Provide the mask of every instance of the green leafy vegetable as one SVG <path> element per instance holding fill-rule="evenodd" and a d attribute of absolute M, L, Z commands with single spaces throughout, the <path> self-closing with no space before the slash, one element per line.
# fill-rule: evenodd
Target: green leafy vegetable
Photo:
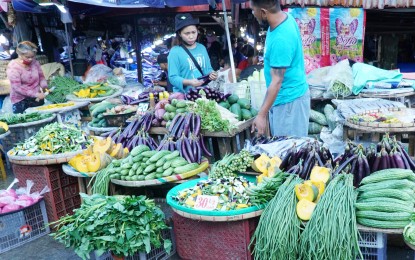
<path fill-rule="evenodd" d="M 0 121 L 3 122 L 7 123 L 9 125 L 24 123 L 32 122 L 42 120 L 50 117 L 54 114 L 46 113 L 48 114 L 41 114 L 38 112 L 32 112 L 34 113 L 14 114 L 6 113 L 2 115 L 0 115 Z"/>
<path fill-rule="evenodd" d="M 56 232 L 50 235 L 58 241 L 62 243 L 67 247 L 73 247 L 77 255 L 83 259 L 89 259 L 90 252 L 95 251 L 99 255 L 109 251 L 118 256 L 130 256 L 138 252 L 150 252 L 151 248 L 159 248 L 163 246 L 166 251 L 170 253 L 171 247 L 171 241 L 162 237 L 162 231 L 168 228 L 164 221 L 164 213 L 155 205 L 154 201 L 143 196 L 105 196 L 96 194 L 91 196 L 81 194 L 83 201 L 81 207 L 75 211 L 74 215 L 63 217 L 57 221 L 49 224 L 56 227 Z"/>
<path fill-rule="evenodd" d="M 201 129 L 211 132 L 217 132 L 222 131 L 229 132 L 235 127 L 230 124 L 229 120 L 223 119 L 220 112 L 217 107 L 217 103 L 215 101 L 201 98 L 196 100 L 194 107 L 194 112 L 200 115 L 202 120 Z"/>
<path fill-rule="evenodd" d="M 50 85 L 54 88 L 52 92 L 47 95 L 46 98 L 49 102 L 54 103 L 63 103 L 67 101 L 66 96 L 67 95 L 81 89 L 82 85 L 80 84 L 76 81 L 67 77 L 61 76 L 57 76 L 51 81 Z"/>

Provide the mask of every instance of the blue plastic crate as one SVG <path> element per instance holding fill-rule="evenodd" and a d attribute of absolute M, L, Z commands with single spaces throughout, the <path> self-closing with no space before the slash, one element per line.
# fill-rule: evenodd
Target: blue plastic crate
<path fill-rule="evenodd" d="M 360 235 L 358 243 L 363 256 L 363 260 L 385 260 L 387 257 L 387 235 L 382 233 L 376 232 L 360 232 Z"/>

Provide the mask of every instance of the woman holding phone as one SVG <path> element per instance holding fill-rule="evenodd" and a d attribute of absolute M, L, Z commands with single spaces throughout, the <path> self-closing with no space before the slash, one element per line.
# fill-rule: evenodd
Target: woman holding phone
<path fill-rule="evenodd" d="M 198 35 L 197 25 L 199 24 L 199 20 L 193 18 L 191 14 L 185 13 L 187 14 L 178 14 L 175 18 L 175 24 L 176 36 L 180 44 L 172 48 L 168 56 L 168 62 L 169 80 L 173 87 L 173 92 L 179 92 L 186 93 L 190 88 L 205 85 L 211 80 L 216 80 L 217 76 L 217 73 L 213 71 L 209 57 L 206 48 L 201 44 L 196 42 Z"/>

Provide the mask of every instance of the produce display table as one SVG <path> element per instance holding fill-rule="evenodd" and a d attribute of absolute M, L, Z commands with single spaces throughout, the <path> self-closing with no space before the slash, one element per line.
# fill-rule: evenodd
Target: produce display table
<path fill-rule="evenodd" d="M 363 226 L 359 224 L 357 224 L 358 229 L 359 231 L 368 232 L 373 232 L 387 234 L 401 234 L 403 233 L 403 229 L 382 229 L 369 227 Z"/>
<path fill-rule="evenodd" d="M 383 89 L 377 89 L 363 90 L 359 95 L 359 97 L 368 98 L 380 98 L 392 100 L 396 100 L 404 104 L 408 103 L 407 107 L 411 107 L 411 103 L 409 98 L 408 97 L 414 96 L 415 92 L 413 88 L 402 88 L 398 89 L 387 90 Z"/>
<path fill-rule="evenodd" d="M 357 135 L 361 133 L 372 133 L 372 142 L 380 142 L 380 134 L 388 133 L 391 135 L 395 135 L 397 140 L 399 141 L 403 138 L 409 138 L 408 154 L 415 157 L 415 122 L 405 122 L 393 123 L 365 122 L 354 122 L 349 119 L 346 119 L 343 132 L 343 139 L 346 140 L 349 138 L 349 130 L 353 136 L 353 140 L 357 141 Z M 408 116 L 415 113 L 415 109 L 402 109 L 394 108 L 389 110 L 393 112 L 396 110 L 396 114 L 402 114 Z M 368 111 L 367 113 L 372 112 L 382 112 L 379 110 L 372 111 Z"/>
<path fill-rule="evenodd" d="M 237 153 L 244 147 L 245 140 L 250 139 L 251 135 L 251 126 L 254 120 L 254 118 L 244 121 L 240 124 L 231 133 L 225 132 L 212 132 L 202 131 L 202 135 L 205 137 L 205 141 L 206 145 L 212 154 L 212 158 L 208 158 L 210 162 L 220 160 L 227 154 L 233 153 Z M 168 130 L 163 127 L 152 127 L 149 132 L 150 135 L 155 135 L 156 138 L 160 139 L 162 135 L 168 134 Z"/>

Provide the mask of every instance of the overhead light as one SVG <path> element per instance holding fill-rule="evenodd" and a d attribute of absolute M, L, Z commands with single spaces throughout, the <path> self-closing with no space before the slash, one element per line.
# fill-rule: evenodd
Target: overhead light
<path fill-rule="evenodd" d="M 42 2 L 38 4 L 41 6 L 42 6 L 46 7 L 55 5 L 61 13 L 66 13 L 67 11 L 64 5 L 51 2 Z"/>

